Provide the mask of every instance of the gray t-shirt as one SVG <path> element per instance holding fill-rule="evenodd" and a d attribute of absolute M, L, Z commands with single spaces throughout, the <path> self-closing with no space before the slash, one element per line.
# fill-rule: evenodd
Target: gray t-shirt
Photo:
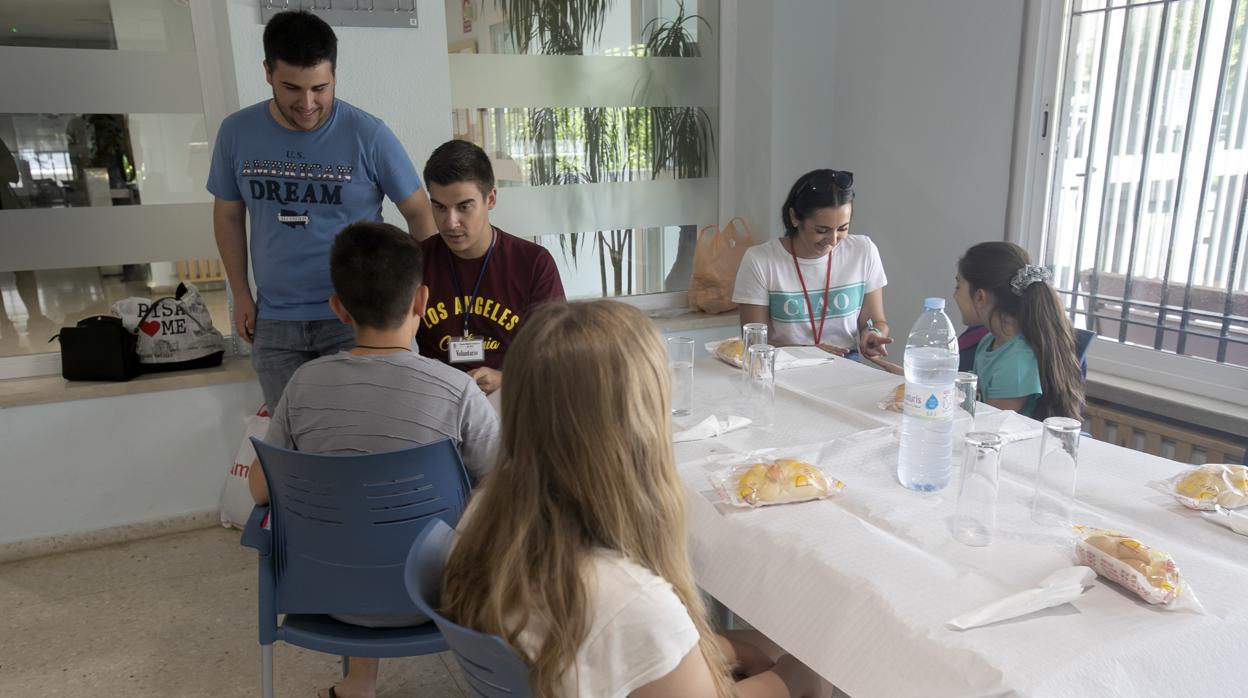
<path fill-rule="evenodd" d="M 305 363 L 292 376 L 273 415 L 265 441 L 275 446 L 302 451 L 332 454 L 371 453 L 400 450 L 450 437 L 456 443 L 467 471 L 477 480 L 493 467 L 499 439 L 498 416 L 474 381 L 463 372 L 413 352 L 367 355 L 342 352 Z"/>

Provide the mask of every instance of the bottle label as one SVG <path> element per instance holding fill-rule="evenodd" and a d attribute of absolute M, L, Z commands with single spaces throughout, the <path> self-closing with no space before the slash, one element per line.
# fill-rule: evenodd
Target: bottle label
<path fill-rule="evenodd" d="M 904 412 L 907 416 L 936 421 L 951 420 L 957 403 L 955 386 L 951 385 L 943 388 L 936 389 L 916 383 L 907 382 L 905 390 L 904 403 Z"/>

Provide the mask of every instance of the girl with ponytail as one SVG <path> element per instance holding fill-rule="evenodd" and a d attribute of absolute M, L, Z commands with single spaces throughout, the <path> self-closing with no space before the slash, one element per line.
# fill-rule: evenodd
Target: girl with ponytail
<path fill-rule="evenodd" d="M 986 325 L 990 332 L 978 345 L 974 365 L 979 381 L 981 399 L 997 407 L 1041 419 L 1053 416 L 1081 418 L 1084 398 L 1083 381 L 1075 346 L 1073 330 L 1049 281 L 1051 277 L 1047 269 L 1031 264 L 1025 250 L 1010 242 L 986 242 L 971 247 L 959 261 L 955 297 L 965 323 Z"/>
<path fill-rule="evenodd" d="M 1053 415 L 1081 419 L 1084 400 L 1083 379 L 1075 347 L 1074 332 L 1049 281 L 1051 277 L 1047 269 L 1031 264 L 1025 249 L 1008 242 L 984 242 L 971 247 L 958 262 L 954 299 L 966 325 L 985 325 L 990 331 L 980 342 L 976 351 L 973 370 L 979 376 L 979 399 L 989 404 L 1042 420 Z M 877 364 L 896 373 L 902 372 L 900 366 L 877 360 Z"/>

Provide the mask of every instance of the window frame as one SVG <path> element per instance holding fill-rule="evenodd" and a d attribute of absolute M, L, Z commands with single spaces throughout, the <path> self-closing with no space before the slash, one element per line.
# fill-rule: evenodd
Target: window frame
<path fill-rule="evenodd" d="M 1062 85 L 1067 36 L 1066 28 L 1073 0 L 1026 0 L 1016 101 L 1015 132 L 1011 174 L 1006 239 L 1024 247 L 1033 258 L 1048 264 L 1047 248 L 1051 193 L 1057 161 L 1051 154 L 1060 150 L 1053 134 L 1060 134 L 1059 94 Z M 1089 362 L 1093 371 L 1241 405 L 1248 404 L 1248 368 L 1108 340 L 1096 337 L 1089 350 Z"/>

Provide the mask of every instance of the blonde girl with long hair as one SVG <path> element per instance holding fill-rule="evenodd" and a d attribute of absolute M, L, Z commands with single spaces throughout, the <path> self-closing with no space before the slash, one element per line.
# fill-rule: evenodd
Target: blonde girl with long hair
<path fill-rule="evenodd" d="M 831 690 L 818 677 L 788 655 L 774 662 L 761 649 L 713 634 L 693 578 L 688 554 L 684 489 L 674 464 L 670 422 L 670 391 L 665 346 L 651 321 L 634 307 L 611 301 L 544 305 L 530 315 L 506 358 L 507 386 L 502 392 L 502 439 L 498 462 L 473 499 L 446 567 L 442 597 L 444 614 L 464 626 L 501 636 L 530 663 L 533 693 L 546 697 L 765 696 L 815 696 Z"/>

